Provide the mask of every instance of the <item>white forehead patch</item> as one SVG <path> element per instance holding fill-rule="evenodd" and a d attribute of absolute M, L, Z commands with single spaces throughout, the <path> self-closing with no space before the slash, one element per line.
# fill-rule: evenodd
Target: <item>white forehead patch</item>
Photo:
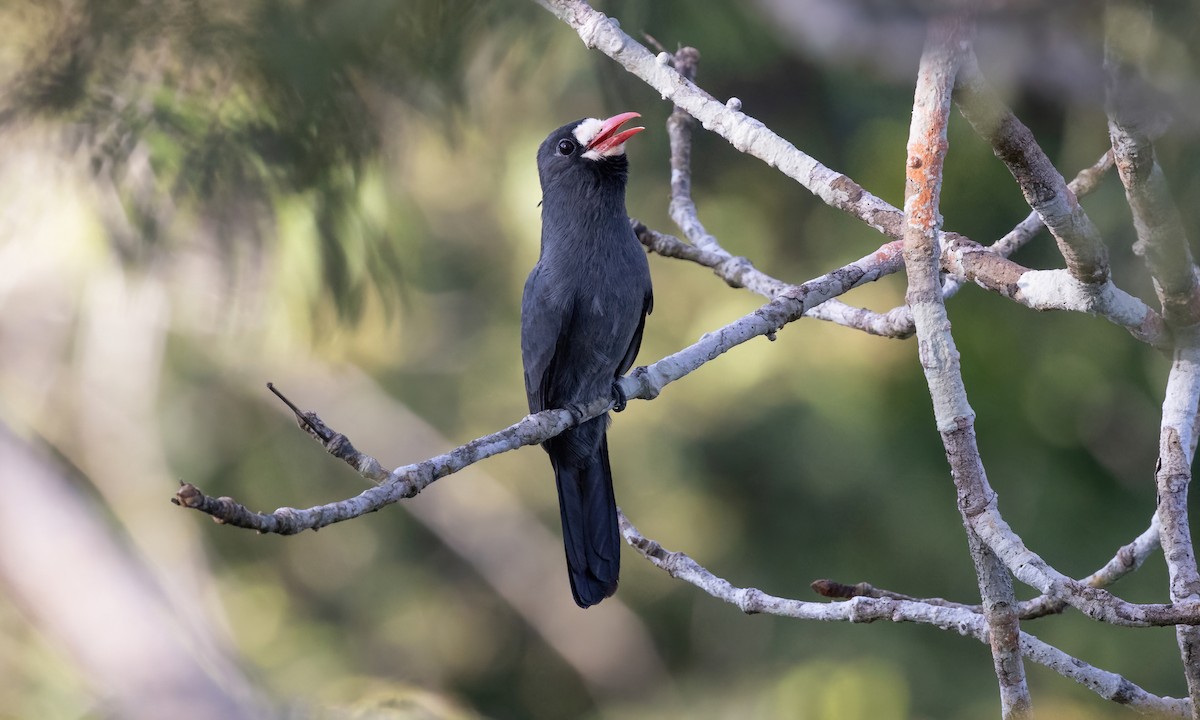
<path fill-rule="evenodd" d="M 586 147 L 596 136 L 599 132 L 603 124 L 602 120 L 595 118 L 587 118 L 579 123 L 573 131 L 574 136 L 579 143 Z"/>

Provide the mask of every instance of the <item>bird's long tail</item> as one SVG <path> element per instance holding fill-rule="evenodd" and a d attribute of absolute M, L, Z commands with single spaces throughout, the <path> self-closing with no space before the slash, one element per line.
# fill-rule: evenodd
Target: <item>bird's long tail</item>
<path fill-rule="evenodd" d="M 601 424 L 599 444 L 594 451 L 582 457 L 564 447 L 551 445 L 547 448 L 554 469 L 558 491 L 561 518 L 571 590 L 577 604 L 585 608 L 596 604 L 613 594 L 617 588 L 619 571 L 620 539 L 606 437 Z"/>

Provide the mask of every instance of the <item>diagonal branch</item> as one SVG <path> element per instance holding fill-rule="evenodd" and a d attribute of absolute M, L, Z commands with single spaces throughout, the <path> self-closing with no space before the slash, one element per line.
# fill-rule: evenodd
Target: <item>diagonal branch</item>
<path fill-rule="evenodd" d="M 942 233 L 942 270 L 959 282 L 970 282 L 1032 309 L 1081 312 L 1100 317 L 1126 329 L 1137 339 L 1157 348 L 1170 348 L 1173 340 L 1161 317 L 1139 299 L 1118 288 L 1109 281 L 1098 289 L 1085 287 L 1063 270 L 1035 271 L 1015 263 L 956 233 Z M 688 260 L 709 268 L 732 287 L 749 289 L 771 299 L 793 286 L 764 273 L 745 258 L 700 249 L 675 237 L 649 229 L 643 223 L 635 222 L 634 229 L 643 245 L 661 256 Z M 843 304 L 834 306 L 828 301 L 809 310 L 805 316 L 812 317 L 818 312 L 851 316 L 835 321 L 871 334 L 890 337 L 906 337 L 912 334 L 912 316 L 906 304 L 881 314 Z M 881 277 L 903 269 L 900 240 L 882 245 L 875 253 Z M 943 284 L 943 297 L 948 297 L 947 287 Z"/>
<path fill-rule="evenodd" d="M 715 99 L 671 67 L 668 55 L 662 62 L 647 49 L 620 29 L 618 24 L 590 7 L 584 0 L 536 0 L 577 31 L 588 47 L 594 47 L 612 58 L 712 131 L 723 137 L 741 151 L 764 160 L 798 182 L 832 207 L 845 211 L 894 240 L 902 240 L 903 212 L 865 190 L 851 179 L 824 166 L 773 132 L 757 120 Z M 1078 290 L 1091 288 L 1091 283 L 1059 284 L 1072 293 L 1065 301 L 1045 296 L 1046 283 L 1035 283 L 1026 304 L 1037 309 L 1073 309 L 1100 315 L 1130 330 L 1135 336 L 1156 346 L 1168 346 L 1170 337 L 1161 331 L 1161 322 L 1156 313 L 1135 299 L 1106 282 L 1082 295 Z M 897 318 L 889 313 L 884 321 L 868 315 L 864 322 L 879 330 L 879 334 L 889 334 Z M 845 317 L 845 325 L 859 321 L 851 315 L 870 312 L 848 308 L 836 312 Z"/>
<path fill-rule="evenodd" d="M 1040 217 L 1056 240 L 1071 276 L 1088 287 L 1102 285 L 1109 280 L 1108 254 L 1098 231 L 1081 207 L 1075 194 L 1068 189 L 1067 183 L 1038 145 L 1031 132 L 999 99 L 983 77 L 974 54 L 970 53 L 965 59 L 956 82 L 954 93 L 960 111 L 980 136 L 992 144 L 995 153 L 1009 169 L 1030 206 Z"/>
<path fill-rule="evenodd" d="M 791 286 L 760 271 L 746 258 L 733 256 L 723 248 L 717 239 L 709 233 L 701 221 L 691 191 L 691 175 L 692 131 L 695 121 L 682 107 L 675 106 L 666 123 L 670 148 L 671 188 L 669 211 L 671 217 L 689 243 L 699 250 L 710 254 L 711 260 L 705 264 L 731 284 L 749 289 L 770 299 Z M 900 336 L 894 319 L 866 309 L 848 306 L 835 298 L 807 311 L 806 316 L 829 321 L 877 335 Z M 683 47 L 673 55 L 674 67 L 686 81 L 694 82 L 700 57 L 699 51 L 691 47 Z M 648 247 L 655 248 L 639 231 L 639 236 Z"/>
<path fill-rule="evenodd" d="M 739 151 L 762 160 L 798 182 L 822 201 L 859 219 L 871 227 L 894 239 L 899 239 L 903 218 L 899 210 L 867 191 L 851 179 L 825 166 L 771 130 L 758 120 L 716 99 L 683 76 L 667 62 L 660 62 L 653 53 L 620 29 L 619 24 L 594 9 L 584 0 L 535 0 L 574 29 L 587 47 L 597 49 L 614 60 L 700 122 L 704 128 L 722 136 Z"/>
<path fill-rule="evenodd" d="M 1046 225 L 1039 213 L 1035 209 L 1008 233 L 992 244 L 991 249 L 1005 257 L 1009 257 L 1026 244 Z M 1094 164 L 1079 171 L 1076 175 L 1065 187 L 1078 199 L 1090 194 L 1099 186 L 1100 182 L 1112 168 L 1114 163 L 1111 149 L 1103 154 Z"/>
<path fill-rule="evenodd" d="M 350 499 L 306 509 L 280 508 L 271 513 L 254 512 L 228 497 L 212 498 L 190 484 L 183 484 L 173 501 L 177 504 L 204 512 L 220 522 L 265 533 L 292 534 L 308 529 L 316 529 L 360 516 L 415 495 L 435 481 L 483 459 L 527 445 L 538 444 L 579 423 L 598 416 L 612 408 L 612 397 L 604 396 L 574 408 L 543 411 L 529 416 L 502 430 L 477 439 L 444 454 L 387 472 L 375 459 L 358 451 L 344 435 L 328 430 L 313 413 L 303 414 L 304 426 L 333 455 L 353 466 L 361 475 L 377 485 Z M 802 284 L 790 287 L 759 309 L 705 336 L 693 344 L 650 365 L 638 368 L 620 381 L 626 398 L 654 399 L 666 385 L 685 376 L 733 348 L 759 336 L 771 337 L 782 327 L 801 318 L 807 309 L 880 277 L 886 260 L 875 253 Z"/>
<path fill-rule="evenodd" d="M 1154 515 L 1147 529 L 1131 542 L 1121 547 L 1113 557 L 1104 566 L 1079 582 L 1084 585 L 1095 588 L 1106 588 L 1139 568 L 1153 551 L 1160 547 L 1159 538 L 1160 530 L 1158 516 Z M 1063 598 L 1044 594 L 1020 604 L 1020 619 L 1033 619 L 1062 612 L 1068 604 Z"/>

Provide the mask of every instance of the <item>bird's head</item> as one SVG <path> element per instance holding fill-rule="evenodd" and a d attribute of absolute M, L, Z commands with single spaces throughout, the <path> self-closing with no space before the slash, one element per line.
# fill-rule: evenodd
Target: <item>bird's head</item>
<path fill-rule="evenodd" d="M 552 132 L 541 145 L 538 152 L 539 174 L 544 194 L 549 188 L 565 184 L 576 185 L 591 185 L 604 179 L 616 179 L 623 190 L 628 167 L 623 143 L 646 128 L 636 127 L 621 130 L 621 126 L 640 115 L 634 112 L 625 112 L 606 119 L 586 118 L 565 125 Z"/>

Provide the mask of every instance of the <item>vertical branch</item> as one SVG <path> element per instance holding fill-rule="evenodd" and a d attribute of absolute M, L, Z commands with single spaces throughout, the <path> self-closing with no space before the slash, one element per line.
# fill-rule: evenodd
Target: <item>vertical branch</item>
<path fill-rule="evenodd" d="M 1107 84 L 1106 103 L 1114 159 L 1129 204 L 1137 237 L 1135 250 L 1144 258 L 1163 309 L 1163 318 L 1175 332 L 1177 342 L 1164 399 L 1156 477 L 1161 543 L 1168 566 L 1171 602 L 1182 602 L 1200 598 L 1200 580 L 1188 521 L 1187 500 L 1197 436 L 1197 411 L 1200 397 L 1200 295 L 1193 261 L 1179 214 L 1171 198 L 1149 135 L 1154 122 L 1152 106 L 1146 101 L 1145 84 L 1130 57 L 1141 53 L 1153 39 L 1152 11 L 1142 3 L 1111 2 L 1106 9 L 1105 67 Z M 1178 626 L 1176 632 L 1194 718 L 1200 718 L 1200 627 Z"/>
<path fill-rule="evenodd" d="M 725 252 L 699 221 L 691 190 L 691 138 L 694 119 L 682 108 L 676 105 L 666 122 L 670 147 L 671 189 L 669 207 L 669 213 L 672 219 L 692 244 L 703 250 Z M 690 47 L 682 47 L 674 56 L 675 68 L 686 81 L 694 82 L 700 57 L 699 51 Z"/>
<path fill-rule="evenodd" d="M 1178 343 L 1169 377 L 1164 400 L 1156 478 L 1161 543 L 1169 572 L 1171 601 L 1176 603 L 1200 599 L 1200 581 L 1188 522 L 1187 501 L 1197 437 L 1196 409 L 1200 401 L 1200 334 L 1195 326 L 1177 334 Z M 1177 626 L 1176 632 L 1192 707 L 1192 718 L 1200 718 L 1200 629 L 1196 626 Z"/>
<path fill-rule="evenodd" d="M 956 350 L 944 304 L 939 273 L 939 204 L 952 91 L 956 72 L 968 50 L 972 24 L 962 17 L 932 21 L 918 75 L 908 147 L 905 201 L 904 258 L 909 280 L 907 303 L 911 306 L 917 334 L 919 357 L 928 382 L 936 419 L 958 492 L 960 506 L 978 579 L 1005 719 L 1027 717 L 1033 714 L 1019 645 L 1020 629 L 1011 577 L 1002 561 L 991 551 L 972 528 L 971 515 L 980 511 L 975 499 L 991 497 L 972 429 L 974 414 L 967 401 Z"/>

